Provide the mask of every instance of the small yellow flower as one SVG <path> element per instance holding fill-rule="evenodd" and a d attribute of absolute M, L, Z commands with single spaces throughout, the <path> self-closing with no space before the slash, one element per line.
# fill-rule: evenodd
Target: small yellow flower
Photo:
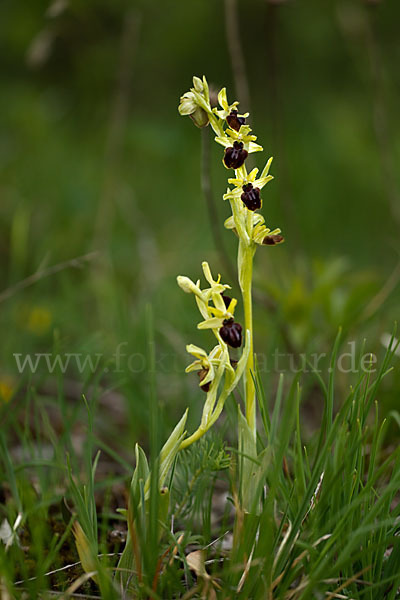
<path fill-rule="evenodd" d="M 263 245 L 276 245 L 284 241 L 283 237 L 280 235 L 281 231 L 279 228 L 272 230 L 265 226 L 265 221 L 263 217 L 259 214 L 254 216 L 259 218 L 254 220 L 254 224 L 252 232 L 252 239 L 256 244 Z"/>
<path fill-rule="evenodd" d="M 263 216 L 258 213 L 252 213 L 252 231 L 251 240 L 255 243 L 261 245 L 275 245 L 284 241 L 282 235 L 278 235 L 282 232 L 279 228 L 272 230 L 265 226 L 265 220 Z M 226 229 L 236 231 L 236 224 L 233 216 L 232 216 L 225 220 L 224 225 Z M 272 240 L 266 240 L 266 238 L 272 238 Z"/>
<path fill-rule="evenodd" d="M 203 272 L 207 281 L 210 285 L 210 287 L 203 290 L 200 287 L 200 279 L 195 283 L 189 278 L 185 276 L 177 276 L 177 282 L 181 289 L 187 293 L 191 293 L 195 294 L 197 304 L 200 312 L 205 319 L 209 318 L 208 304 L 212 297 L 219 297 L 222 299 L 221 293 L 222 295 L 226 289 L 230 289 L 229 285 L 220 283 L 221 275 L 218 276 L 217 280 L 213 279 L 210 268 L 207 262 L 202 263 Z"/>
<path fill-rule="evenodd" d="M 249 185 L 249 184 L 254 188 L 262 189 L 269 181 L 273 179 L 273 175 L 269 175 L 269 171 L 273 158 L 271 157 L 267 162 L 265 167 L 262 172 L 260 178 L 257 179 L 259 169 L 255 168 L 248 174 L 245 166 L 240 169 L 237 177 L 228 179 L 228 182 L 236 187 L 232 190 L 228 189 L 227 193 L 223 195 L 224 200 L 231 198 L 237 198 L 242 196 L 244 186 Z"/>
<path fill-rule="evenodd" d="M 222 109 L 222 110 L 215 108 L 214 107 L 213 112 L 221 119 L 225 119 L 230 114 L 232 110 L 236 110 L 236 107 L 240 104 L 237 100 L 233 104 L 229 105 L 227 98 L 226 88 L 222 88 L 218 94 L 218 102 Z M 248 113 L 245 115 L 239 115 L 243 117 L 247 117 Z"/>
<path fill-rule="evenodd" d="M 220 365 L 223 354 L 223 349 L 219 344 L 214 347 L 209 354 L 201 348 L 192 344 L 186 346 L 187 352 L 193 355 L 196 359 L 186 368 L 185 372 L 187 373 L 195 371 L 203 371 L 205 376 L 201 378 L 199 384 L 205 391 L 209 391 L 209 384 L 211 384 L 215 377 L 215 368 Z"/>
<path fill-rule="evenodd" d="M 221 345 L 224 343 L 232 347 L 236 348 L 240 347 L 242 340 L 242 326 L 234 321 L 234 312 L 237 304 L 237 300 L 224 295 L 225 290 L 231 287 L 225 284 L 220 284 L 221 276 L 214 280 L 209 266 L 207 262 L 203 262 L 202 266 L 205 278 L 211 287 L 201 290 L 199 280 L 196 284 L 186 277 L 180 275 L 177 279 L 178 283 L 183 290 L 188 293 L 194 293 L 199 310 L 202 315 L 204 320 L 197 325 L 198 329 L 211 329 Z"/>
<path fill-rule="evenodd" d="M 216 136 L 215 141 L 226 148 L 232 147 L 234 144 L 236 142 L 243 145 L 243 149 L 249 153 L 263 150 L 262 146 L 255 143 L 257 137 L 251 134 L 251 128 L 247 125 L 242 125 L 238 131 L 235 130 L 228 127 L 225 131 L 224 135 Z"/>
<path fill-rule="evenodd" d="M 187 293 L 194 293 L 200 312 L 205 320 L 198 324 L 198 329 L 212 329 L 216 330 L 220 329 L 223 325 L 224 320 L 233 319 L 235 307 L 237 303 L 237 299 L 231 299 L 223 295 L 226 289 L 231 289 L 229 285 L 220 283 L 221 279 L 220 275 L 214 280 L 208 263 L 205 260 L 202 265 L 204 275 L 210 287 L 203 290 L 200 287 L 200 280 L 195 284 L 190 278 L 183 276 L 177 276 L 178 285 Z M 212 305 L 208 304 L 212 301 Z"/>
<path fill-rule="evenodd" d="M 4 403 L 8 403 L 11 399 L 15 391 L 15 387 L 14 383 L 12 379 L 8 377 L 4 377 L 0 379 L 0 401 L 3 401 Z"/>
<path fill-rule="evenodd" d="M 52 315 L 50 311 L 44 307 L 36 306 L 29 312 L 27 320 L 27 329 L 32 333 L 37 335 L 41 335 L 45 334 L 48 330 L 52 322 Z"/>
<path fill-rule="evenodd" d="M 221 294 L 212 294 L 212 298 L 214 306 L 207 306 L 208 314 L 208 318 L 198 324 L 198 329 L 220 329 L 223 325 L 225 320 L 229 320 L 234 318 L 234 312 L 237 302 L 236 298 L 231 299 L 227 308 Z"/>

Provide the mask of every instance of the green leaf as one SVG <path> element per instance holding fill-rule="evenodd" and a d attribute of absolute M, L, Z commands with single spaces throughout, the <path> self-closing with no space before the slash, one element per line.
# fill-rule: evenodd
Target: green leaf
<path fill-rule="evenodd" d="M 131 486 L 132 492 L 134 495 L 139 494 L 139 481 L 141 480 L 146 481 L 149 475 L 149 471 L 148 462 L 145 454 L 142 448 L 136 443 L 135 447 L 136 465 L 132 479 Z"/>
<path fill-rule="evenodd" d="M 238 423 L 239 445 L 239 461 L 240 485 L 240 497 L 243 510 L 248 513 L 254 513 L 258 514 L 259 510 L 260 488 L 263 484 L 271 456 L 270 447 L 265 448 L 258 456 L 257 451 L 257 444 L 252 432 L 238 405 Z"/>

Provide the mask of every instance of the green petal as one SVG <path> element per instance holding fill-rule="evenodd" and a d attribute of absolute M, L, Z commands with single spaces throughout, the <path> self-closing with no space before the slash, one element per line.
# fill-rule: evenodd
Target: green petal
<path fill-rule="evenodd" d="M 205 76 L 203 74 L 203 81 L 204 91 L 204 95 L 206 99 L 206 100 L 209 104 L 209 88 L 207 80 Z"/>
<path fill-rule="evenodd" d="M 216 136 L 215 139 L 216 142 L 225 147 L 228 147 L 232 145 L 232 140 L 225 136 Z"/>
<path fill-rule="evenodd" d="M 263 177 L 255 181 L 254 184 L 256 187 L 263 188 L 270 180 L 274 179 L 274 177 L 270 175 Z"/>
<path fill-rule="evenodd" d="M 244 181 L 243 179 L 239 178 L 230 178 L 229 180 L 228 178 L 228 183 L 229 183 L 236 186 L 236 187 L 240 187 L 243 185 Z"/>
<path fill-rule="evenodd" d="M 235 228 L 235 224 L 233 216 L 232 216 L 227 219 L 226 219 L 224 223 L 224 227 L 228 229 L 233 229 Z"/>
<path fill-rule="evenodd" d="M 207 358 L 208 357 L 207 352 L 203 349 L 193 344 L 190 344 L 186 346 L 186 351 L 196 357 L 200 359 L 205 357 Z"/>
<path fill-rule="evenodd" d="M 223 319 L 221 318 L 213 317 L 199 323 L 197 326 L 198 329 L 219 329 L 221 328 L 223 324 Z"/>
<path fill-rule="evenodd" d="M 188 365 L 185 370 L 185 373 L 189 373 L 194 371 L 198 371 L 202 369 L 203 368 L 203 364 L 202 366 L 201 361 L 194 361 L 194 362 Z"/>
<path fill-rule="evenodd" d="M 237 304 L 237 299 L 233 298 L 232 299 L 227 309 L 227 313 L 228 312 L 233 315 L 235 310 L 235 308 Z"/>
<path fill-rule="evenodd" d="M 259 213 L 252 213 L 254 214 L 253 219 L 253 225 L 254 227 L 257 225 L 263 224 L 265 221 L 264 217 Z"/>
<path fill-rule="evenodd" d="M 248 175 L 247 179 L 251 182 L 254 182 L 258 173 L 258 168 L 254 168 Z"/>
<path fill-rule="evenodd" d="M 227 98 L 226 87 L 222 88 L 218 94 L 218 102 L 222 108 L 224 108 L 226 111 L 229 107 L 228 106 Z"/>
<path fill-rule="evenodd" d="M 224 313 L 226 309 L 224 301 L 220 293 L 215 293 L 215 291 L 212 295 L 212 299 L 214 304 L 217 309 L 223 313 Z"/>
<path fill-rule="evenodd" d="M 263 147 L 253 142 L 249 142 L 248 145 L 248 152 L 250 153 L 258 151 L 263 151 Z"/>
<path fill-rule="evenodd" d="M 211 286 L 215 283 L 214 282 L 209 265 L 207 261 L 203 261 L 202 263 L 202 267 L 204 275 L 206 279 Z"/>
<path fill-rule="evenodd" d="M 273 157 L 270 157 L 266 164 L 266 165 L 261 175 L 261 179 L 267 176 L 269 172 L 270 167 L 273 160 Z"/>

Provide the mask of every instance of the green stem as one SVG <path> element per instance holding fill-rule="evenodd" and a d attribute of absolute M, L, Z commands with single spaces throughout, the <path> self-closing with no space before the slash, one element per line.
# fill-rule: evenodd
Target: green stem
<path fill-rule="evenodd" d="M 252 280 L 254 248 L 247 246 L 239 251 L 242 257 L 242 263 L 239 267 L 241 274 L 241 285 L 243 301 L 245 322 L 245 330 L 250 331 L 250 349 L 244 376 L 245 394 L 245 411 L 247 423 L 256 439 L 256 412 L 255 389 L 253 377 L 254 371 L 253 331 L 252 300 Z"/>
<path fill-rule="evenodd" d="M 208 430 L 208 428 L 205 428 L 199 427 L 192 435 L 182 441 L 179 447 L 179 450 L 182 450 L 186 448 L 202 437 Z"/>

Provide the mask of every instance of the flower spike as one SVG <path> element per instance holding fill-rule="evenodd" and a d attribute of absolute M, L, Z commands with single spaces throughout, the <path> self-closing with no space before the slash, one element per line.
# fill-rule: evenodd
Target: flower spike
<path fill-rule="evenodd" d="M 228 187 L 222 199 L 229 201 L 232 213 L 225 221 L 225 227 L 233 231 L 239 239 L 238 258 L 238 278 L 242 294 L 245 319 L 244 329 L 235 319 L 236 299 L 226 295 L 225 291 L 231 287 L 221 282 L 221 277 L 214 279 L 207 262 L 202 265 L 204 275 L 209 287 L 203 288 L 186 277 L 178 276 L 178 283 L 185 292 L 193 293 L 203 320 L 196 326 L 201 330 L 212 330 L 218 344 L 209 352 L 192 345 L 188 346 L 188 350 L 196 359 L 187 369 L 188 372 L 194 370 L 199 373 L 199 386 L 208 393 L 199 429 L 181 444 L 185 447 L 200 437 L 218 418 L 227 397 L 243 375 L 245 386 L 246 419 L 255 440 L 255 400 L 252 327 L 251 277 L 254 254 L 258 246 L 276 246 L 285 241 L 279 228 L 271 229 L 265 223 L 264 217 L 258 212 L 263 206 L 262 190 L 274 177 L 269 173 L 273 157 L 268 159 L 261 173 L 254 167 L 249 173 L 245 165 L 249 154 L 263 150 L 247 122 L 248 113 L 239 113 L 238 101 L 228 102 L 226 87 L 218 92 L 218 107 L 211 107 L 209 91 L 206 78 L 193 77 L 193 88 L 182 96 L 179 108 L 180 114 L 190 116 L 198 126 L 210 125 L 215 134 L 215 140 L 224 150 L 222 159 L 225 167 L 235 172 L 228 179 Z M 229 357 L 228 347 L 239 348 L 242 344 L 242 336 L 246 342 L 235 371 Z"/>

